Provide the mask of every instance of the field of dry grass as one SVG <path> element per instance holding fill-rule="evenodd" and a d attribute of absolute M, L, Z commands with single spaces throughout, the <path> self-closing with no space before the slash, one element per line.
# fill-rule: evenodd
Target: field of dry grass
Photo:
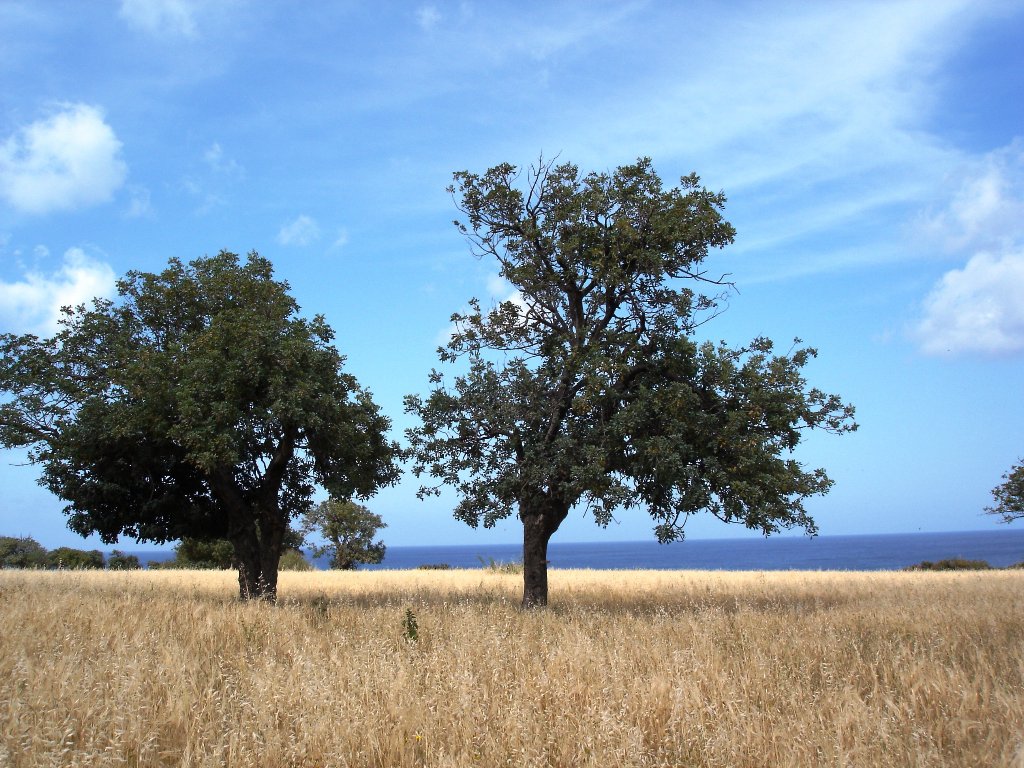
<path fill-rule="evenodd" d="M 231 573 L 167 572 L 90 573 L 0 571 L 0 765 L 7 766 L 975 766 L 1024 765 L 1024 571 L 957 573 L 742 573 L 553 571 L 550 610 L 524 613 L 519 610 L 520 578 L 481 571 L 282 574 L 279 606 L 236 603 L 237 583 Z M 410 609 L 419 639 L 408 639 Z"/>

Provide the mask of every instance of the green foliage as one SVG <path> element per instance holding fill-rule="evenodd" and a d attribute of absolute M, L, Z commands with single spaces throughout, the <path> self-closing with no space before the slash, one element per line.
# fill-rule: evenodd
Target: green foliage
<path fill-rule="evenodd" d="M 0 568 L 42 568 L 47 566 L 47 550 L 31 537 L 14 537 L 0 536 Z"/>
<path fill-rule="evenodd" d="M 417 566 L 417 570 L 450 570 L 451 568 L 450 564 L 445 563 L 441 563 L 431 564 L 421 564 Z"/>
<path fill-rule="evenodd" d="M 972 570 L 989 570 L 993 567 L 986 561 L 982 560 L 972 560 L 961 558 L 948 558 L 936 562 L 926 561 L 908 567 L 904 570 L 913 571 L 949 571 Z"/>
<path fill-rule="evenodd" d="M 147 561 L 147 570 L 170 570 L 181 569 L 186 568 L 176 560 L 178 559 L 172 559 L 170 560 L 161 561 L 151 560 Z"/>
<path fill-rule="evenodd" d="M 49 568 L 74 570 L 81 569 L 103 569 L 105 565 L 103 553 L 98 550 L 87 551 L 66 547 L 60 547 L 47 553 L 47 562 Z"/>
<path fill-rule="evenodd" d="M 317 485 L 340 497 L 369 494 L 398 478 L 394 445 L 385 438 L 389 423 L 353 376 L 343 371 L 343 359 L 332 344 L 333 333 L 322 317 L 303 318 L 286 282 L 274 281 L 271 262 L 253 253 L 243 262 L 234 254 L 225 252 L 185 264 L 173 258 L 161 274 L 130 272 L 117 283 L 119 300 L 95 299 L 91 306 L 68 307 L 55 337 L 0 335 L 0 389 L 9 395 L 0 407 L 0 445 L 28 447 L 30 460 L 43 468 L 41 483 L 66 502 L 70 528 L 84 535 L 96 533 L 108 544 L 125 535 L 140 541 L 165 542 L 183 538 L 231 540 L 239 568 L 241 597 L 276 598 L 277 565 L 290 520 L 309 509 Z"/>
<path fill-rule="evenodd" d="M 283 571 L 309 571 L 313 570 L 313 566 L 303 555 L 301 551 L 292 548 L 288 548 L 282 553 L 279 564 L 279 569 Z"/>
<path fill-rule="evenodd" d="M 115 549 L 111 553 L 107 559 L 107 567 L 111 570 L 137 570 L 141 568 L 141 564 L 138 557 Z"/>
<path fill-rule="evenodd" d="M 415 615 L 411 608 L 407 608 L 402 623 L 403 635 L 406 640 L 410 642 L 416 642 L 419 638 L 419 633 L 417 620 Z"/>
<path fill-rule="evenodd" d="M 330 567 L 334 569 L 355 569 L 359 563 L 381 563 L 387 550 L 382 541 L 373 542 L 378 531 L 386 526 L 381 517 L 363 506 L 348 500 L 332 499 L 325 501 L 305 513 L 301 529 L 307 535 L 313 533 L 326 539 L 326 545 L 312 547 L 314 557 L 331 556 Z"/>
<path fill-rule="evenodd" d="M 790 456 L 809 429 L 840 433 L 855 429 L 852 406 L 807 384 L 801 371 L 817 352 L 797 342 L 782 355 L 763 337 L 737 348 L 700 340 L 697 330 L 721 311 L 730 283 L 710 276 L 702 265 L 709 252 L 733 242 L 734 229 L 721 215 L 725 197 L 701 187 L 695 174 L 681 179 L 678 188 L 665 189 L 647 158 L 612 172 L 582 175 L 573 164 L 540 163 L 522 178 L 515 167 L 504 163 L 480 175 L 459 171 L 450 190 L 465 220 L 456 223 L 479 257 L 494 260 L 516 296 L 488 309 L 472 298 L 469 312 L 453 314 L 454 333 L 440 354 L 443 363 L 462 365 L 451 379 L 434 370 L 428 397 L 407 396 L 405 409 L 421 422 L 407 431 L 417 476 L 430 476 L 420 495 L 439 493 L 441 485 L 453 486 L 460 496 L 454 515 L 471 526 L 490 526 L 515 513 L 524 524 L 525 603 L 546 601 L 546 543 L 574 506 L 589 509 L 598 525 L 607 526 L 617 509 L 643 508 L 650 513 L 660 542 L 681 538 L 688 516 L 702 511 L 768 534 L 794 527 L 817 531 L 802 502 L 828 490 L 833 483 L 822 469 L 807 470 Z"/>
<path fill-rule="evenodd" d="M 992 490 L 995 502 L 993 506 L 986 508 L 986 513 L 1001 516 L 1003 522 L 1008 523 L 1024 516 L 1024 462 L 1019 462 L 1002 476 L 1003 482 Z"/>
<path fill-rule="evenodd" d="M 175 558 L 161 563 L 150 563 L 150 569 L 228 570 L 238 568 L 234 548 L 230 541 L 224 539 L 202 540 L 186 537 L 175 546 Z M 300 571 L 313 569 L 297 548 L 301 543 L 301 534 L 293 530 L 285 538 L 286 545 L 279 560 L 278 569 Z"/>
<path fill-rule="evenodd" d="M 224 539 L 202 540 L 189 537 L 184 537 L 175 547 L 175 567 L 191 569 L 226 570 L 238 567 L 234 548 L 230 541 Z"/>

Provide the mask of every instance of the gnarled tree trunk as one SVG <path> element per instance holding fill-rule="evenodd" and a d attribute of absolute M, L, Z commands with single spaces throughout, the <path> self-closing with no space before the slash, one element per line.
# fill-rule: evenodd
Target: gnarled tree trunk
<path fill-rule="evenodd" d="M 251 600 L 263 600 L 269 602 L 276 602 L 277 592 L 278 568 L 281 551 L 280 545 L 273 547 L 261 542 L 255 549 L 245 548 L 244 554 L 239 552 L 237 543 L 235 546 L 238 563 L 239 598 L 244 601 Z"/>
<path fill-rule="evenodd" d="M 522 604 L 523 608 L 545 607 L 548 602 L 548 566 L 547 551 L 550 538 L 568 514 L 568 505 L 543 497 L 520 502 L 520 516 L 523 526 L 523 563 L 524 585 Z"/>
<path fill-rule="evenodd" d="M 279 565 L 287 523 L 278 510 L 262 513 L 260 527 L 260 556 L 262 583 L 261 599 L 276 603 Z"/>
<path fill-rule="evenodd" d="M 277 592 L 278 568 L 285 533 L 288 526 L 287 518 L 274 503 L 268 503 L 266 497 L 273 499 L 279 486 L 270 486 L 255 503 L 242 492 L 233 481 L 229 470 L 223 470 L 210 476 L 210 484 L 229 513 L 228 538 L 233 545 L 238 566 L 239 596 L 242 601 L 257 600 L 276 602 Z"/>
<path fill-rule="evenodd" d="M 254 530 L 246 530 L 231 537 L 231 541 L 234 548 L 238 569 L 239 597 L 241 601 L 268 599 L 272 602 L 276 596 L 276 579 L 274 579 L 275 592 L 268 593 L 263 548 L 259 539 Z"/>

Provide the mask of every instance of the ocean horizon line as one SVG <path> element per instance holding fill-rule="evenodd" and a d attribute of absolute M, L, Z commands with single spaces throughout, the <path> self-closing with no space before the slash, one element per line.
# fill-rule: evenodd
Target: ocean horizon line
<path fill-rule="evenodd" d="M 663 544 L 659 543 L 655 537 L 626 539 L 584 539 L 562 540 L 553 537 L 548 546 L 576 545 L 617 545 L 658 544 L 665 547 L 674 544 L 705 542 L 748 542 L 788 540 L 810 541 L 824 539 L 919 536 L 940 536 L 994 534 L 1024 535 L 1024 524 L 1018 528 L 1002 525 L 998 528 L 943 530 L 923 530 L 870 533 L 819 533 L 811 536 L 805 533 L 782 532 L 770 535 L 698 536 L 689 536 Z M 522 546 L 522 540 L 507 541 L 491 541 L 480 543 L 395 544 L 384 542 L 388 549 L 456 548 Z M 129 542 L 91 547 L 107 554 L 116 550 L 129 553 L 173 551 L 175 541 L 153 548 Z M 57 546 L 70 546 L 65 543 Z"/>
<path fill-rule="evenodd" d="M 686 539 L 674 546 L 659 544 L 656 539 L 630 541 L 550 542 L 547 557 L 552 568 L 574 569 L 741 570 L 896 570 L 923 562 L 951 559 L 982 560 L 997 568 L 1024 562 L 1024 528 L 1010 529 L 872 534 L 851 534 Z M 488 543 L 464 544 L 388 545 L 382 563 L 360 565 L 359 570 L 403 570 L 423 567 L 478 568 L 521 560 L 522 543 Z M 124 550 L 128 554 L 136 555 L 143 564 L 173 559 L 174 549 Z M 329 557 L 311 558 L 305 553 L 317 570 L 328 570 Z"/>

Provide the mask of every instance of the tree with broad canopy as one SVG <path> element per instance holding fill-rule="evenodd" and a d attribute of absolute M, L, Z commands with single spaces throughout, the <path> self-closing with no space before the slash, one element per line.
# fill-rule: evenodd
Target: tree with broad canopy
<path fill-rule="evenodd" d="M 463 365 L 449 382 L 435 369 L 428 396 L 408 395 L 405 408 L 421 422 L 407 432 L 416 475 L 434 478 L 419 489 L 422 497 L 452 485 L 460 496 L 454 515 L 472 526 L 490 527 L 516 510 L 523 527 L 524 607 L 543 606 L 548 601 L 547 552 L 549 540 L 575 506 L 589 510 L 598 524 L 606 527 L 617 509 L 643 507 L 650 512 L 659 542 L 681 539 L 687 517 L 701 511 L 769 534 L 795 525 L 815 534 L 816 528 L 802 501 L 828 490 L 832 482 L 822 469 L 807 470 L 791 456 L 805 430 L 818 428 L 837 434 L 855 429 L 854 409 L 836 397 L 808 387 L 801 370 L 817 352 L 796 342 L 786 354 L 774 354 L 772 341 L 760 337 L 739 348 L 697 340 L 698 327 L 718 314 L 728 281 L 710 278 L 702 265 L 711 249 L 731 244 L 735 229 L 721 217 L 725 197 L 702 188 L 696 174 L 682 178 L 679 187 L 666 189 L 647 158 L 609 173 L 581 174 L 575 165 L 541 161 L 524 175 L 508 163 L 479 174 L 458 171 L 449 190 L 465 220 L 455 222 L 478 258 L 495 259 L 502 278 L 515 290 L 512 297 L 486 310 L 473 298 L 467 312 L 454 314 L 451 341 L 439 350 L 442 363 Z"/>
<path fill-rule="evenodd" d="M 95 299 L 90 307 L 65 308 L 58 332 L 52 337 L 0 335 L 0 388 L 10 396 L 0 408 L 0 445 L 28 447 L 30 460 L 43 467 L 40 483 L 67 502 L 68 527 L 84 536 L 95 532 L 108 544 L 123 536 L 162 543 L 184 537 L 230 540 L 238 564 L 240 598 L 276 600 L 279 560 L 291 520 L 309 508 L 317 485 L 338 496 L 372 495 L 379 486 L 397 481 L 396 446 L 385 437 L 390 424 L 353 376 L 343 371 L 343 358 L 332 345 L 333 333 L 322 317 L 302 318 L 286 282 L 275 281 L 270 261 L 252 252 L 243 264 L 237 255 L 225 252 L 185 264 L 173 258 L 161 274 L 131 271 L 116 284 L 120 300 Z"/>

